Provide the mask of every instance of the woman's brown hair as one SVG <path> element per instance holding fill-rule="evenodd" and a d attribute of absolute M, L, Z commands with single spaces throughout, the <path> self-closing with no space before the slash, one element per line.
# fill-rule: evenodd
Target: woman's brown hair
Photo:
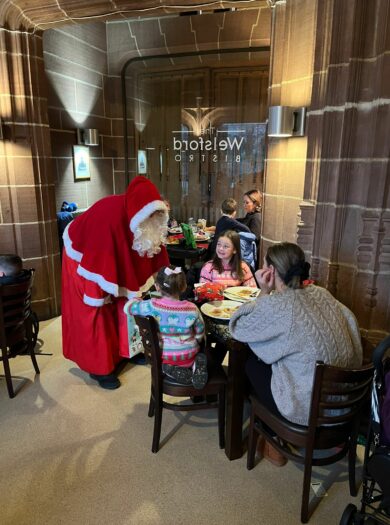
<path fill-rule="evenodd" d="M 272 265 L 277 271 L 280 277 L 287 286 L 294 289 L 300 288 L 303 281 L 309 277 L 310 264 L 305 261 L 305 255 L 302 249 L 297 245 L 293 243 L 283 242 L 269 247 L 265 258 L 268 265 Z"/>
<path fill-rule="evenodd" d="M 242 268 L 242 264 L 240 244 L 240 238 L 238 233 L 232 230 L 227 230 L 221 234 L 218 238 L 217 245 L 221 238 L 226 237 L 232 242 L 234 250 L 237 251 L 232 256 L 229 262 L 232 273 L 232 276 L 237 278 L 241 280 L 244 278 L 244 273 Z M 212 260 L 213 266 L 220 275 L 224 270 L 221 259 L 218 256 L 216 252 Z"/>

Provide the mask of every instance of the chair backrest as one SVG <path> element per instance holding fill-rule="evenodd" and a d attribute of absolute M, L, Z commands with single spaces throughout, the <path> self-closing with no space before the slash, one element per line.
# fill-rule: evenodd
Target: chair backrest
<path fill-rule="evenodd" d="M 159 326 L 155 318 L 151 316 L 143 316 L 135 315 L 134 318 L 139 328 L 143 343 L 145 356 L 148 363 L 150 363 L 152 367 L 152 383 L 157 393 L 162 391 L 162 355 Z"/>
<path fill-rule="evenodd" d="M 309 428 L 314 432 L 317 427 L 322 426 L 349 426 L 356 421 L 364 404 L 370 396 L 374 372 L 374 368 L 372 364 L 363 367 L 359 369 L 346 369 L 324 364 L 323 362 L 317 362 L 315 370 L 310 414 L 309 419 Z"/>
<path fill-rule="evenodd" d="M 256 264 L 257 255 L 257 251 L 256 238 L 254 234 L 245 232 L 239 232 L 240 241 L 241 257 L 250 267 L 255 268 Z"/>
<path fill-rule="evenodd" d="M 24 281 L 14 284 L 0 285 L 0 347 L 4 349 L 14 345 L 22 341 L 30 334 L 25 333 L 29 328 L 27 321 L 31 318 L 31 292 L 34 270 L 30 269 L 30 274 Z"/>

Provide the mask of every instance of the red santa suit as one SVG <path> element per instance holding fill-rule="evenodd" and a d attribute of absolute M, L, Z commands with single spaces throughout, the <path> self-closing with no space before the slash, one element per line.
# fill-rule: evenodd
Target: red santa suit
<path fill-rule="evenodd" d="M 153 283 L 152 275 L 169 262 L 165 246 L 161 246 L 160 252 L 152 256 L 141 255 L 133 248 L 134 234 L 139 235 L 139 225 L 156 211 L 163 211 L 168 221 L 167 209 L 156 188 L 147 178 L 139 176 L 131 182 L 125 194 L 103 198 L 69 224 L 64 233 L 64 248 L 62 264 L 62 316 L 63 352 L 65 357 L 77 363 L 80 368 L 87 372 L 100 375 L 110 374 L 123 355 L 128 355 L 128 342 L 126 318 L 123 309 L 126 300 L 150 288 Z"/>

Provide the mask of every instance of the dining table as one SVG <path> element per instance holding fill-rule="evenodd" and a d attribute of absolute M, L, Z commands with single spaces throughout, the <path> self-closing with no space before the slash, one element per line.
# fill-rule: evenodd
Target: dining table
<path fill-rule="evenodd" d="M 226 398 L 225 448 L 225 453 L 229 460 L 234 460 L 242 457 L 244 449 L 243 431 L 244 417 L 244 404 L 248 394 L 248 383 L 245 372 L 245 364 L 251 351 L 247 344 L 236 340 L 225 329 L 225 334 L 223 342 L 227 349 L 228 353 L 227 387 Z M 206 330 L 209 343 L 217 342 L 221 342 L 220 330 L 217 328 L 226 327 L 229 323 L 229 319 L 217 319 L 208 315 L 206 308 L 202 305 L 201 310 L 206 322 Z M 220 302 L 213 302 L 205 304 L 217 304 Z M 222 301 L 228 305 L 229 301 Z M 233 305 L 235 301 L 230 301 Z"/>
<path fill-rule="evenodd" d="M 196 240 L 196 248 L 187 246 L 184 237 L 183 233 L 177 233 L 168 236 L 166 246 L 169 258 L 172 263 L 179 263 L 184 266 L 192 266 L 194 263 L 204 261 L 208 253 L 208 249 L 211 239 L 205 236 L 205 240 Z"/>

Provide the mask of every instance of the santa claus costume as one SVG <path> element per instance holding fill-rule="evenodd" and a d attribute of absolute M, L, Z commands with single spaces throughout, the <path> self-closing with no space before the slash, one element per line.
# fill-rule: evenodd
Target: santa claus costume
<path fill-rule="evenodd" d="M 64 233 L 64 250 L 62 264 L 62 323 L 64 356 L 78 364 L 81 369 L 93 375 L 98 379 L 113 372 L 122 355 L 128 355 L 128 342 L 126 318 L 123 309 L 126 300 L 147 290 L 153 283 L 153 274 L 169 262 L 165 246 L 161 246 L 165 236 L 168 217 L 167 208 L 156 188 L 146 177 L 138 176 L 131 182 L 125 194 L 103 198 L 69 224 Z M 112 385 L 105 388 L 114 388 L 121 383 L 117 382 L 116 386 Z"/>

